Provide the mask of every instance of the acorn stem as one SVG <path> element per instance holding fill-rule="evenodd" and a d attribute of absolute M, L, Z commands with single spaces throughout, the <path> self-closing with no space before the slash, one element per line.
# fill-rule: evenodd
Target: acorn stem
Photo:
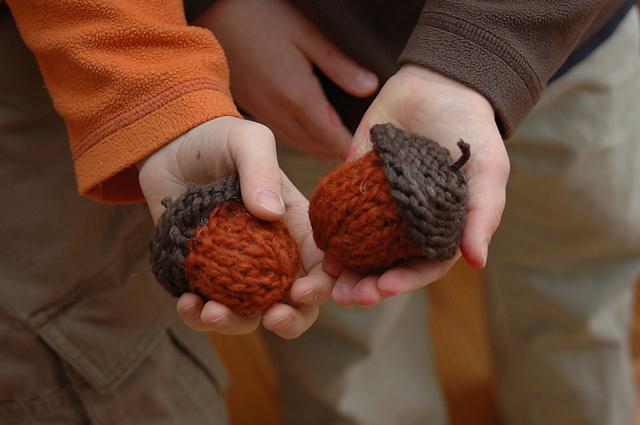
<path fill-rule="evenodd" d="M 449 168 L 454 171 L 458 171 L 460 168 L 466 164 L 470 157 L 470 145 L 466 143 L 461 139 L 456 143 L 461 152 L 461 157 L 454 163 Z"/>

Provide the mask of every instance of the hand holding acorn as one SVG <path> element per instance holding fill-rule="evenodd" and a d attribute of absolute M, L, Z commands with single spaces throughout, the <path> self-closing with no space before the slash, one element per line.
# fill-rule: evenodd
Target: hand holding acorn
<path fill-rule="evenodd" d="M 158 224 L 163 213 L 170 217 L 167 223 L 158 225 L 171 233 L 155 240 L 165 260 L 154 266 L 169 290 L 176 295 L 183 292 L 176 304 L 177 311 L 184 322 L 194 330 L 211 331 L 232 335 L 250 333 L 260 324 L 284 338 L 295 338 L 311 326 L 318 316 L 318 306 L 328 298 L 334 281 L 322 268 L 323 253 L 313 244 L 308 219 L 308 203 L 278 167 L 273 136 L 263 125 L 231 117 L 220 117 L 202 124 L 166 145 L 140 164 L 139 181 L 153 219 Z M 265 192 L 276 202 L 264 203 Z M 181 264 L 183 269 L 171 264 Z"/>
<path fill-rule="evenodd" d="M 355 133 L 350 154 L 351 162 L 343 167 L 361 167 L 352 164 L 365 155 L 370 161 L 375 155 L 370 132 L 376 123 L 390 123 L 408 133 L 422 136 L 436 142 L 449 153 L 445 175 L 454 175 L 449 167 L 466 157 L 457 142 L 461 139 L 469 145 L 470 155 L 465 165 L 459 169 L 466 179 L 466 204 L 464 221 L 458 237 L 448 229 L 451 222 L 441 229 L 432 229 L 442 233 L 443 239 L 427 238 L 434 244 L 434 252 L 424 251 L 424 245 L 417 239 L 412 222 L 418 223 L 427 216 L 419 214 L 408 220 L 402 215 L 409 211 L 429 211 L 424 202 L 431 198 L 438 199 L 445 193 L 426 193 L 423 198 L 410 195 L 401 200 L 403 192 L 416 194 L 420 192 L 411 186 L 411 191 L 407 192 L 399 188 L 394 199 L 398 199 L 398 214 L 390 214 L 391 208 L 383 209 L 387 224 L 376 228 L 393 229 L 391 217 L 403 217 L 404 231 L 392 230 L 394 235 L 406 235 L 411 244 L 400 243 L 401 238 L 394 238 L 396 246 L 387 253 L 380 251 L 380 244 L 370 244 L 366 249 L 346 250 L 336 256 L 328 250 L 324 269 L 337 279 L 332 295 L 337 304 L 370 306 L 380 302 L 386 297 L 418 290 L 444 276 L 460 255 L 473 267 L 482 267 L 486 261 L 488 244 L 499 223 L 504 205 L 506 183 L 509 171 L 509 162 L 496 120 L 496 113 L 489 102 L 480 93 L 450 78 L 418 65 L 406 64 L 386 82 L 363 117 Z M 400 167 L 386 165 L 379 153 L 382 167 L 363 167 L 390 184 L 389 197 L 393 191 L 391 185 L 404 185 L 392 181 L 395 177 L 402 179 L 409 175 Z M 377 261 L 365 267 L 353 269 L 347 266 L 351 256 L 363 252 L 396 256 L 383 265 Z M 453 258 L 443 261 L 435 252 L 445 252 L 444 247 L 457 238 L 459 242 Z M 367 196 L 377 196 L 365 182 L 361 187 L 366 193 L 352 195 L 364 201 Z M 348 237 L 353 228 L 333 234 L 332 238 Z M 391 155 L 402 155 L 401 149 L 388 149 Z M 409 156 L 400 163 L 413 164 L 416 159 Z M 397 246 L 412 247 L 408 253 Z M 388 171 L 396 174 L 394 178 L 387 179 Z M 403 202 L 420 199 L 415 205 Z M 455 187 L 457 183 L 451 181 L 446 187 Z M 355 227 L 362 229 L 361 223 L 354 221 Z M 374 218 L 379 220 L 383 215 L 374 213 Z M 448 196 L 455 196 L 456 191 L 451 191 Z M 333 217 L 344 217 L 339 213 Z"/>

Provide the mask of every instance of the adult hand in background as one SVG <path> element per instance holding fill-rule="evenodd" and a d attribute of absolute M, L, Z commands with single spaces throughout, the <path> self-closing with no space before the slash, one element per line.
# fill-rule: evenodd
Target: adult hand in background
<path fill-rule="evenodd" d="M 282 0 L 217 0 L 214 4 L 196 20 L 195 24 L 208 28 L 213 32 L 225 50 L 229 63 L 231 75 L 231 88 L 234 98 L 239 106 L 273 131 L 278 139 L 309 154 L 326 159 L 344 159 L 352 137 L 327 99 L 317 78 L 313 73 L 314 64 L 336 84 L 349 94 L 360 97 L 370 96 L 376 91 L 378 84 L 377 77 L 354 62 L 331 43 L 308 21 L 290 5 Z"/>
<path fill-rule="evenodd" d="M 249 212 L 260 219 L 272 221 L 282 219 L 298 245 L 303 271 L 303 275 L 294 282 L 290 294 L 293 305 L 275 304 L 260 318 L 248 318 L 237 315 L 222 304 L 212 301 L 205 302 L 195 294 L 183 294 L 177 302 L 178 315 L 193 329 L 203 331 L 215 331 L 225 334 L 241 334 L 251 332 L 262 322 L 264 327 L 285 338 L 295 338 L 309 328 L 318 317 L 318 305 L 328 299 L 334 281 L 322 268 L 323 253 L 314 244 L 308 217 L 308 202 L 282 173 L 278 165 L 273 134 L 265 127 L 256 123 L 232 117 L 221 117 L 200 125 L 170 143 L 152 155 L 140 165 L 139 181 L 155 223 L 164 210 L 160 201 L 166 197 L 175 198 L 185 191 L 189 182 L 205 183 L 233 174 L 239 174 L 243 201 Z"/>
<path fill-rule="evenodd" d="M 482 267 L 486 264 L 488 245 L 500 221 L 505 202 L 505 192 L 509 171 L 509 162 L 502 138 L 496 125 L 493 108 L 483 96 L 462 84 L 437 73 L 416 65 L 405 65 L 398 73 L 388 80 L 364 116 L 355 134 L 348 158 L 357 158 L 372 149 L 368 132 L 374 124 L 389 122 L 406 131 L 428 137 L 449 149 L 454 161 L 461 154 L 455 143 L 461 138 L 470 145 L 471 157 L 463 169 L 468 183 L 469 202 L 460 245 L 461 253 L 469 264 L 475 267 Z M 330 274 L 338 278 L 332 294 L 335 301 L 342 305 L 358 304 L 365 306 L 374 305 L 386 297 L 416 290 L 444 276 L 460 255 L 441 263 L 419 261 L 389 270 L 382 274 L 365 276 L 349 270 L 342 270 L 335 259 L 325 259 L 325 268 Z"/>

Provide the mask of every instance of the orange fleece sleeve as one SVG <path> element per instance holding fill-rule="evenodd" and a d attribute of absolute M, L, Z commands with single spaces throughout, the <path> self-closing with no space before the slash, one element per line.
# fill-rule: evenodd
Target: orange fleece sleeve
<path fill-rule="evenodd" d="M 239 116 L 229 92 L 228 69 L 222 49 L 209 31 L 187 25 L 181 0 L 121 0 L 108 2 L 95 0 L 9 0 L 8 3 L 23 39 L 35 56 L 56 110 L 66 123 L 80 193 L 98 201 L 114 203 L 136 202 L 143 199 L 139 185 L 136 163 L 185 132 L 205 121 L 224 115 Z"/>

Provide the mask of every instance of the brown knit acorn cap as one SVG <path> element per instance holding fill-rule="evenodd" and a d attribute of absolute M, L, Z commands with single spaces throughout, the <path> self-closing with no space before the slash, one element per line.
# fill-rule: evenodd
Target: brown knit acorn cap
<path fill-rule="evenodd" d="M 448 150 L 437 143 L 424 137 L 408 133 L 388 123 L 373 126 L 370 133 L 373 147 L 383 161 L 385 174 L 391 186 L 391 195 L 398 204 L 410 237 L 425 259 L 432 261 L 442 261 L 453 257 L 458 249 L 468 201 L 466 180 L 460 169 L 470 157 L 470 146 L 460 139 L 458 146 L 463 155 L 453 164 Z"/>
<path fill-rule="evenodd" d="M 226 177 L 206 185 L 190 185 L 186 191 L 174 201 L 167 197 L 161 202 L 166 209 L 161 216 L 156 226 L 155 236 L 150 243 L 150 261 L 153 272 L 158 280 L 168 292 L 177 297 L 188 291 L 188 285 L 183 266 L 184 262 L 189 250 L 189 241 L 193 238 L 195 230 L 205 222 L 212 209 L 231 199 L 241 200 L 239 177 L 234 175 Z"/>

